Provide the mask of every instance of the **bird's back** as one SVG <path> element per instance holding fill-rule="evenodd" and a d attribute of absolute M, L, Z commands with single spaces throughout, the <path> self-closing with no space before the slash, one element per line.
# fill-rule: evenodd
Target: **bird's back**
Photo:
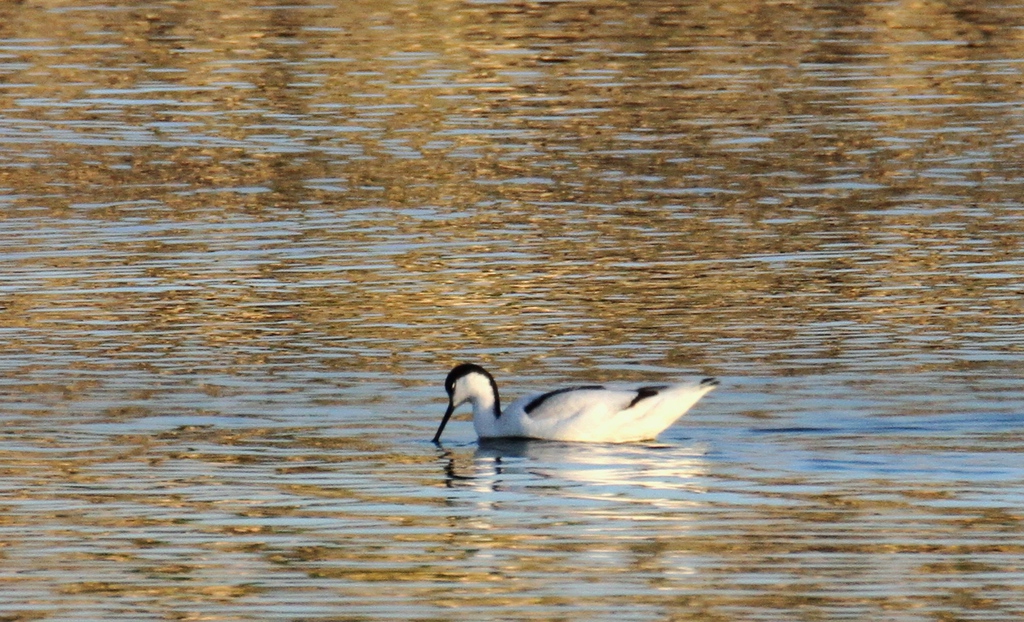
<path fill-rule="evenodd" d="M 715 385 L 691 382 L 669 386 L 643 387 L 636 389 L 609 389 L 602 387 L 581 387 L 525 396 L 514 401 L 503 416 L 509 418 L 501 424 L 511 435 L 554 440 L 609 442 L 621 442 L 653 438 L 680 417 Z"/>

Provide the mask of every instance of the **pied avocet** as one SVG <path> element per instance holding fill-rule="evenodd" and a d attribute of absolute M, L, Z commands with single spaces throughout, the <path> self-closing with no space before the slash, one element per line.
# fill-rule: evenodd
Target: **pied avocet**
<path fill-rule="evenodd" d="M 652 439 L 682 416 L 703 396 L 719 384 L 717 379 L 709 378 L 671 385 L 644 386 L 632 390 L 607 388 L 595 385 L 571 387 L 518 398 L 502 412 L 496 381 L 486 370 L 476 364 L 459 364 L 449 373 L 445 381 L 445 389 L 449 397 L 449 404 L 433 440 L 436 444 L 455 409 L 467 401 L 472 404 L 474 426 L 479 439 L 513 437 L 565 441 L 604 442 L 625 442 Z"/>

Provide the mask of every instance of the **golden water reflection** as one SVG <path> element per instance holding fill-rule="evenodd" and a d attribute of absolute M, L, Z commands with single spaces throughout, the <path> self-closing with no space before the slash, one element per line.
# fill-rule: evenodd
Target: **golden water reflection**
<path fill-rule="evenodd" d="M 443 618 L 702 619 L 1013 619 L 1021 617 L 1019 451 L 1024 280 L 1021 186 L 1023 15 L 1017 6 L 992 2 L 788 3 L 561 2 L 113 3 L 86 6 L 57 0 L 0 4 L 0 589 L 2 619 L 278 619 Z M 723 376 L 725 384 L 656 445 L 634 447 L 476 446 L 464 421 L 453 422 L 451 448 L 425 444 L 440 412 L 439 379 L 454 359 L 487 362 L 510 394 L 554 382 L 661 379 L 698 372 Z"/>
<path fill-rule="evenodd" d="M 907 475 L 842 481 L 853 472 L 803 471 L 767 454 L 757 455 L 760 470 L 708 451 L 706 442 L 618 446 L 578 446 L 534 442 L 437 449 L 425 442 L 400 447 L 384 437 L 314 436 L 308 427 L 285 427 L 266 421 L 251 427 L 182 426 L 158 433 L 110 437 L 92 447 L 75 447 L 71 436 L 47 449 L 9 438 L 4 441 L 4 583 L 11 620 L 93 611 L 119 615 L 110 603 L 184 619 L 200 612 L 231 619 L 243 608 L 266 607 L 271 618 L 390 614 L 470 619 L 510 610 L 532 619 L 548 619 L 554 610 L 580 620 L 629 602 L 635 618 L 667 613 L 719 620 L 773 613 L 798 619 L 858 613 L 868 616 L 1012 615 L 1020 606 L 1021 512 L 985 504 L 996 489 L 980 480 L 951 489 L 946 481 L 904 483 Z M 725 432 L 739 443 L 750 443 L 749 435 Z"/>

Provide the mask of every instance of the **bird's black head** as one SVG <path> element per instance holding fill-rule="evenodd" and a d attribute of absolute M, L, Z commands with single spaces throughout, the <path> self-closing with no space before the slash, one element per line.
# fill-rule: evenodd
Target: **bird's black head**
<path fill-rule="evenodd" d="M 493 377 L 484 369 L 480 366 L 475 364 L 460 364 L 451 370 L 445 380 L 445 389 L 449 399 L 449 404 L 435 435 L 433 439 L 433 443 L 439 443 L 441 435 L 449 419 L 456 408 L 463 403 L 479 395 L 480 390 L 478 380 L 472 379 L 468 382 L 460 383 L 461 379 L 474 375 L 479 375 L 487 379 L 490 385 L 490 391 L 493 396 L 493 411 L 495 419 L 500 417 L 500 400 L 497 387 Z"/>

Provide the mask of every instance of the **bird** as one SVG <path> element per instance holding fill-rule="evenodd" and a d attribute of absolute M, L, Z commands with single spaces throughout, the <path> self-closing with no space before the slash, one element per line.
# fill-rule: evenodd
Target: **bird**
<path fill-rule="evenodd" d="M 453 412 L 466 401 L 472 404 L 474 427 L 479 439 L 510 438 L 609 443 L 633 442 L 653 439 L 688 411 L 699 399 L 720 384 L 713 376 L 679 384 L 642 386 L 635 389 L 616 389 L 598 385 L 575 386 L 522 396 L 511 403 L 505 410 L 501 409 L 498 387 L 492 375 L 481 366 L 473 363 L 464 363 L 456 366 L 447 375 L 444 386 L 449 398 L 449 404 L 433 439 L 434 444 L 440 444 L 440 438 Z"/>

